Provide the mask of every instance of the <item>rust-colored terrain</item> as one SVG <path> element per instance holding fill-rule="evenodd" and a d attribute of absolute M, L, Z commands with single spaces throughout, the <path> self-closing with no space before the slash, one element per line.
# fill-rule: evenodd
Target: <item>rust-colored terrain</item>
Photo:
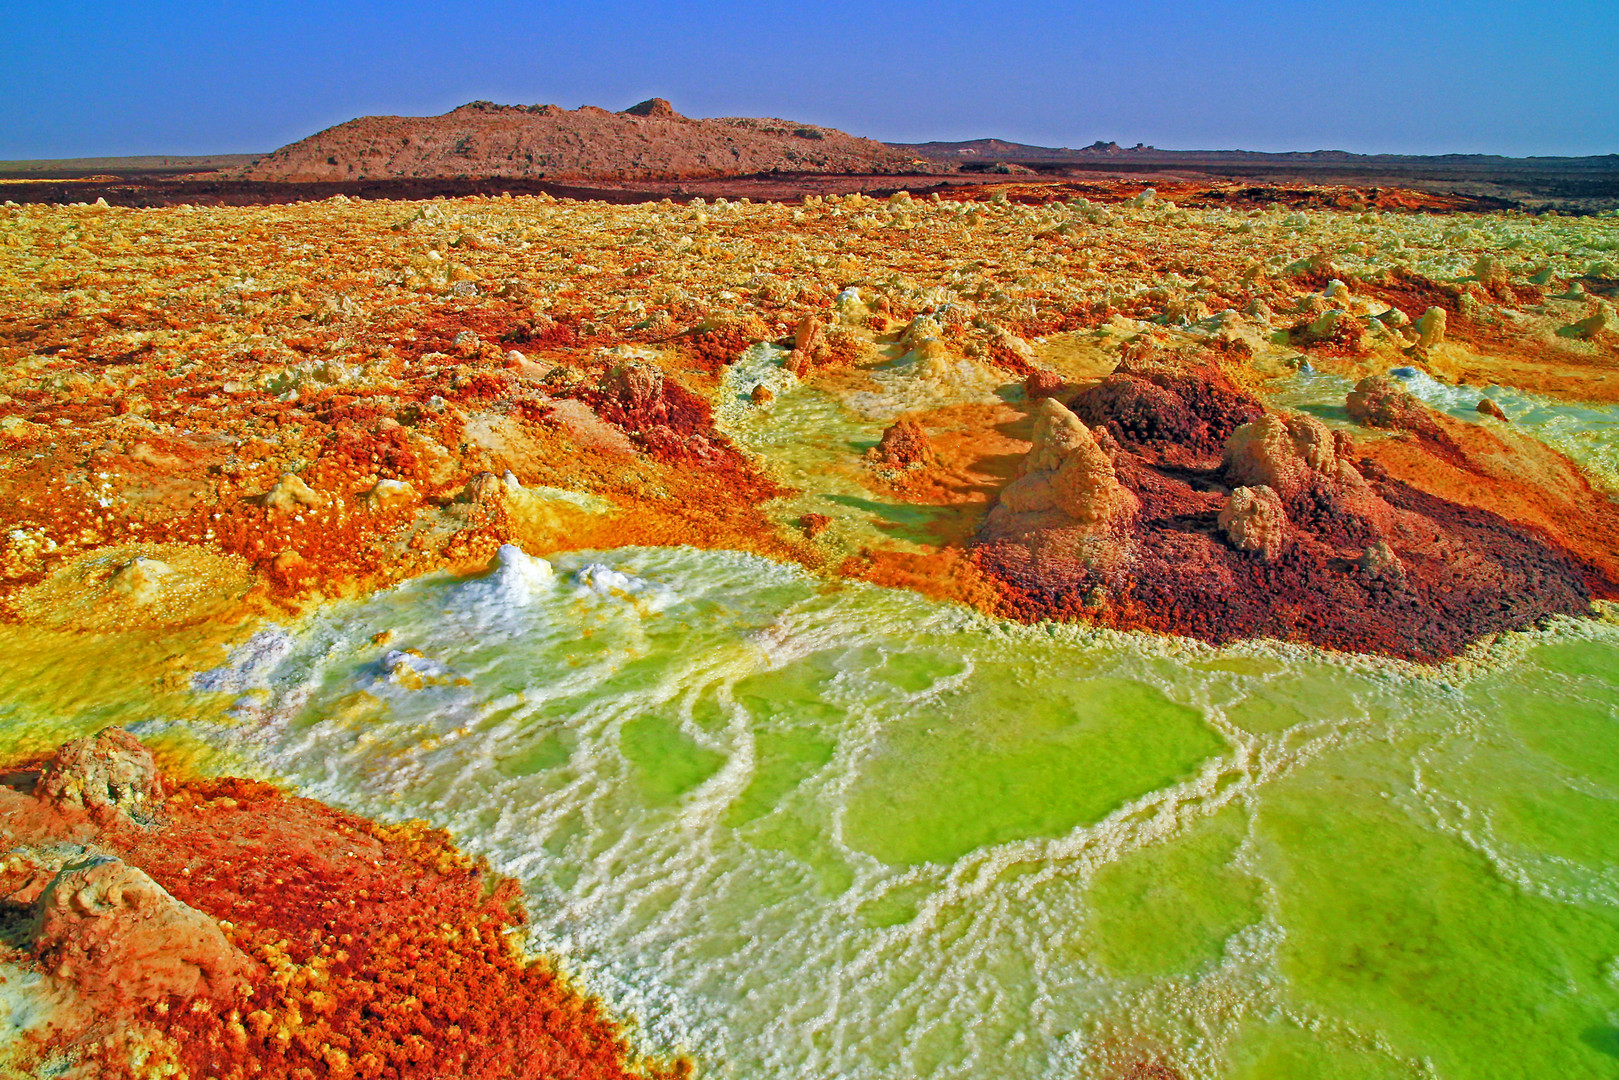
<path fill-rule="evenodd" d="M 1483 638 L 1619 597 L 1619 476 L 1575 437 L 1549 442 L 1488 401 L 1466 421 L 1424 405 L 1391 370 L 1449 385 L 1510 386 L 1553 404 L 1619 402 L 1619 221 L 1490 213 L 1414 191 L 1292 187 L 1274 198 L 1249 188 L 1102 182 L 983 184 L 924 195 L 812 194 L 794 203 L 694 199 L 624 205 L 535 195 L 201 207 L 7 206 L 0 210 L 0 615 L 55 634 L 247 625 L 435 571 L 481 569 L 505 542 L 532 553 L 679 544 L 753 552 L 823 574 L 913 589 L 1021 620 L 1060 619 L 1223 642 L 1258 637 L 1428 662 L 1451 658 Z M 596 1006 L 507 947 L 514 900 L 432 832 L 387 830 L 246 781 L 115 779 L 145 801 L 130 809 L 73 805 L 66 761 L 41 777 L 31 765 L 2 790 L 8 842 L 36 853 L 7 867 L 10 959 L 54 981 L 68 1025 L 52 1045 L 114 1075 L 135 1042 L 188 1076 L 468 1076 L 611 1075 L 640 1065 Z M 183 950 L 137 934 L 109 937 L 146 980 L 96 981 L 71 907 L 47 909 L 58 844 L 74 845 L 74 890 L 167 912 Z M 1337 378 L 1331 401 L 1286 405 L 1309 375 Z M 688 123 L 651 112 L 603 124 Z M 468 123 L 539 121 L 477 110 Z"/>
<path fill-rule="evenodd" d="M 573 1077 L 594 1080 L 688 1076 L 691 1064 L 639 1061 L 616 1021 L 545 962 L 524 957 L 515 937 L 524 920 L 519 890 L 461 855 L 445 835 L 419 824 L 385 828 L 249 779 L 165 779 L 141 744 L 117 729 L 69 743 L 51 761 L 14 768 L 0 787 L 0 836 L 10 851 L 0 869 L 1 960 L 33 965 L 44 977 L 32 993 L 54 1019 L 26 1045 L 8 1047 L 8 1065 L 71 1077 L 171 1076 L 312 1078 Z"/>
<path fill-rule="evenodd" d="M 1005 588 L 1005 610 L 1024 617 L 1096 617 L 1113 625 L 1168 631 L 1217 642 L 1263 636 L 1422 660 L 1441 660 L 1482 636 L 1532 624 L 1545 616 L 1585 612 L 1592 597 L 1619 598 L 1619 566 L 1606 536 L 1619 524 L 1619 510 L 1545 447 L 1506 444 L 1499 436 L 1435 414 L 1388 380 L 1367 379 L 1349 409 L 1374 425 L 1416 435 L 1415 440 L 1365 447 L 1311 416 L 1268 410 L 1213 364 L 1196 366 L 1127 358 L 1111 376 L 1070 399 L 1071 410 L 1046 402 L 1024 476 L 1004 492 L 980 535 L 979 562 Z M 1409 465 L 1412 442 L 1473 482 L 1469 484 L 1418 475 Z M 1510 475 L 1490 469 L 1507 454 L 1520 458 Z M 1380 462 L 1385 455 L 1406 466 L 1402 480 Z M 1383 397 L 1381 416 L 1364 401 Z"/>

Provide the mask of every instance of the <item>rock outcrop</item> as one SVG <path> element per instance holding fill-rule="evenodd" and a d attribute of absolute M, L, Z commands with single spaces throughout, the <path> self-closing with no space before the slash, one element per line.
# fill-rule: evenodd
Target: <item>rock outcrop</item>
<path fill-rule="evenodd" d="M 172 567 L 160 560 L 146 557 L 138 557 L 121 566 L 113 575 L 112 584 L 114 591 L 136 604 L 149 604 L 160 597 L 164 580 L 171 577 L 174 572 Z"/>
<path fill-rule="evenodd" d="M 76 739 L 62 746 L 43 772 L 39 784 L 39 793 L 42 799 L 63 807 L 89 811 L 93 814 L 122 813 L 147 813 L 156 809 L 163 799 L 162 779 L 151 753 L 124 729 L 108 728 L 95 735 Z"/>
<path fill-rule="evenodd" d="M 1139 506 L 1136 497 L 1119 483 L 1110 457 L 1082 421 L 1059 401 L 1047 398 L 1039 404 L 1032 446 L 1020 469 L 1019 477 L 1002 491 L 997 508 L 991 512 L 990 527 L 1007 526 L 1021 519 L 1053 520 L 1058 527 L 1078 526 L 1097 532 L 1128 523 Z"/>
<path fill-rule="evenodd" d="M 628 360 L 605 370 L 595 389 L 583 391 L 582 398 L 592 404 L 598 414 L 630 435 L 643 449 L 663 459 L 675 461 L 716 458 L 725 452 L 726 440 L 714 429 L 710 404 L 673 379 L 669 379 L 658 366 L 645 360 Z"/>
<path fill-rule="evenodd" d="M 1274 561 L 1280 553 L 1286 538 L 1287 524 L 1285 509 L 1275 491 L 1268 486 L 1261 485 L 1254 487 L 1236 487 L 1218 514 L 1217 523 L 1233 547 L 1240 551 L 1254 552 L 1266 561 Z"/>
<path fill-rule="evenodd" d="M 71 983 L 103 1013 L 121 1014 L 174 997 L 186 1002 L 202 997 L 227 1006 L 247 992 L 259 967 L 229 942 L 214 920 L 174 898 L 144 872 L 114 857 L 91 857 L 61 870 L 39 899 L 31 945 L 45 970 Z"/>
<path fill-rule="evenodd" d="M 908 418 L 901 418 L 884 430 L 878 444 L 866 453 L 867 459 L 876 464 L 900 468 L 925 465 L 934 459 L 934 452 L 926 431 L 915 421 Z"/>
<path fill-rule="evenodd" d="M 267 508 L 285 513 L 294 513 L 318 507 L 321 502 L 320 496 L 297 474 L 288 473 L 283 475 L 277 482 L 263 497 L 263 503 Z"/>
<path fill-rule="evenodd" d="M 1427 422 L 1429 410 L 1422 402 L 1411 394 L 1395 379 L 1388 376 L 1372 376 L 1361 380 L 1346 397 L 1346 408 L 1351 419 L 1366 426 L 1394 429 L 1416 430 L 1420 427 L 1432 427 Z"/>
<path fill-rule="evenodd" d="M 1002 613 L 1021 618 L 1084 618 L 1119 627 L 1158 630 L 1217 642 L 1264 636 L 1422 660 L 1447 658 L 1484 634 L 1525 626 L 1550 614 L 1586 612 L 1593 591 L 1619 589 L 1619 573 L 1596 568 L 1534 527 L 1396 479 L 1344 432 L 1306 414 L 1270 411 L 1207 363 L 1143 364 L 1136 360 L 1075 398 L 1073 413 L 1055 401 L 1042 402 L 1032 448 L 1019 476 L 1004 488 L 975 540 L 975 563 L 1000 588 Z M 1381 441 L 1432 462 L 1456 459 L 1462 444 L 1402 391 L 1375 381 L 1361 385 L 1358 408 L 1368 417 L 1390 417 L 1418 437 Z"/>
<path fill-rule="evenodd" d="M 1364 487 L 1364 480 L 1347 458 L 1348 440 L 1340 433 L 1335 433 L 1320 420 L 1304 414 L 1267 413 L 1237 429 L 1227 441 L 1222 459 L 1224 477 L 1235 484 L 1267 487 L 1285 500 L 1293 500 L 1313 489 L 1334 492 Z"/>
<path fill-rule="evenodd" d="M 651 1061 L 632 1051 L 621 1028 L 602 1006 L 513 945 L 524 916 L 517 883 L 494 877 L 454 848 L 447 834 L 416 823 L 386 827 L 244 779 L 182 780 L 160 778 L 147 751 L 121 730 L 66 744 L 49 764 L 13 763 L 0 794 L 0 896 L 0 957 L 8 980 L 24 975 L 28 1007 L 10 1010 L 0 1049 L 0 1074 L 15 1075 L 129 1076 L 398 1078 L 572 1076 L 617 1080 L 678 1080 L 692 1075 L 689 1061 Z M 513 575 L 543 576 L 543 562 L 505 551 L 489 586 L 511 593 Z M 131 817 L 123 812 L 166 790 L 156 815 Z"/>

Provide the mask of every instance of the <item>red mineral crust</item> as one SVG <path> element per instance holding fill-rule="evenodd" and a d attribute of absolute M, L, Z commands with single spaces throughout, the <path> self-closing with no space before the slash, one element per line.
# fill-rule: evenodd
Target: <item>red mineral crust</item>
<path fill-rule="evenodd" d="M 884 430 L 878 444 L 867 452 L 867 459 L 875 463 L 900 467 L 928 464 L 934 456 L 929 438 L 922 426 L 912 419 L 902 418 Z"/>
<path fill-rule="evenodd" d="M 12 852 L 0 875 L 0 903 L 11 922 L 25 915 L 28 941 L 4 958 L 41 969 L 63 1007 L 38 1053 L 67 1052 L 87 1077 L 133 1076 L 131 1046 L 150 1054 L 145 1068 L 169 1064 L 178 1076 L 227 1078 L 672 1077 L 690 1075 L 689 1061 L 660 1064 L 636 1060 L 618 1023 L 546 964 L 525 959 L 509 936 L 524 923 L 517 884 L 490 874 L 457 851 L 446 834 L 419 823 L 385 827 L 248 779 L 170 781 L 168 798 L 135 798 L 159 781 L 144 748 L 120 731 L 71 744 L 42 772 L 37 764 L 13 771 L 0 791 L 0 839 Z M 90 810 L 60 795 L 63 775 L 93 781 L 111 772 L 136 782 L 114 782 L 113 798 Z M 63 863 L 64 841 L 77 853 Z"/>
<path fill-rule="evenodd" d="M 1112 626 L 1169 632 L 1217 642 L 1260 636 L 1424 661 L 1447 658 L 1486 634 L 1524 627 L 1550 615 L 1587 612 L 1592 594 L 1614 595 L 1619 572 L 1611 555 L 1589 555 L 1594 532 L 1614 525 L 1613 507 L 1592 497 L 1572 466 L 1544 447 L 1507 460 L 1501 438 L 1447 423 L 1412 400 L 1378 400 L 1377 386 L 1364 385 L 1351 411 L 1404 425 L 1407 441 L 1371 452 L 1308 415 L 1269 411 L 1207 363 L 1167 364 L 1134 358 L 1065 407 L 1047 400 L 1020 478 L 1005 488 L 977 538 L 975 560 L 1000 587 L 1002 612 L 1021 619 L 1086 617 Z M 1540 480 L 1555 471 L 1561 486 L 1549 495 Z M 1468 450 L 1484 438 L 1494 439 L 1496 453 Z M 1477 489 L 1471 498 L 1458 497 L 1465 484 L 1465 474 Z M 1404 467 L 1400 474 L 1380 463 L 1386 458 Z M 1551 503 L 1567 517 L 1555 527 Z"/>

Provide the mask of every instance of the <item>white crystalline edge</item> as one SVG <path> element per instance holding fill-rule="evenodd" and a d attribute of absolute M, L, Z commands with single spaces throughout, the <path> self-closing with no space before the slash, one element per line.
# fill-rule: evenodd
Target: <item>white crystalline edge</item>
<path fill-rule="evenodd" d="M 336 605 L 301 634 L 301 652 L 269 679 L 277 688 L 259 724 L 259 737 L 237 742 L 264 764 L 329 802 L 383 817 L 422 814 L 455 829 L 466 845 L 521 879 L 536 899 L 535 948 L 558 949 L 592 986 L 642 1018 L 650 1044 L 716 1050 L 734 1063 L 729 1075 L 883 1075 L 881 1061 L 910 1053 L 883 1042 L 877 1019 L 896 1004 L 915 1008 L 922 1027 L 949 1022 L 960 1010 L 1011 1008 L 1005 993 L 979 982 L 961 953 L 941 952 L 941 939 L 973 942 L 983 959 L 1026 948 L 1082 920 L 1083 908 L 1030 906 L 1037 889 L 1050 881 L 1082 885 L 1101 867 L 1258 793 L 1323 750 L 1387 736 L 1391 722 L 1318 721 L 1256 737 L 1224 721 L 1224 704 L 1251 678 L 1217 673 L 1196 676 L 1190 686 L 1167 664 L 1245 657 L 1324 667 L 1363 678 L 1361 692 L 1390 704 L 1405 692 L 1454 702 L 1459 688 L 1538 642 L 1567 637 L 1619 638 L 1619 629 L 1568 619 L 1559 632 L 1507 635 L 1438 670 L 1260 642 L 1219 650 L 1199 643 L 1075 627 L 1007 625 L 962 608 L 860 585 L 813 596 L 814 580 L 802 571 L 738 553 L 626 548 L 607 556 L 627 579 L 675 582 L 663 616 L 590 593 L 591 607 L 575 608 L 584 590 L 544 591 L 517 612 L 457 601 L 501 572 L 479 580 L 422 579 L 365 604 Z M 1135 678 L 1201 710 L 1232 744 L 1190 780 L 1156 791 L 1067 836 L 990 846 L 946 866 L 894 870 L 841 842 L 840 809 L 861 758 L 881 736 L 885 715 L 867 704 L 875 683 L 859 668 L 839 670 L 826 689 L 848 710 L 829 766 L 792 790 L 773 812 L 832 813 L 826 824 L 837 857 L 852 869 L 853 883 L 835 902 L 797 901 L 804 865 L 782 852 L 751 848 L 719 819 L 752 777 L 750 718 L 726 688 L 748 674 L 868 640 L 902 648 L 935 647 L 967 634 L 973 653 L 962 669 L 906 700 L 944 694 L 985 658 L 1041 648 L 1111 677 Z M 516 662 L 500 651 L 580 639 L 581 632 L 620 634 L 626 657 L 649 654 L 648 633 L 670 618 L 698 627 L 716 618 L 743 629 L 668 659 L 660 680 L 608 702 L 587 697 L 611 670 L 530 670 L 513 691 L 436 687 L 413 709 L 393 700 L 394 719 L 369 725 L 356 749 L 348 736 L 318 727 L 294 734 L 290 721 L 313 699 L 332 700 L 351 686 L 340 673 L 380 619 L 418 635 L 433 654 L 491 679 Z M 1091 1038 L 1115 1017 L 1150 1001 L 1191 1000 L 1165 987 L 1133 990 L 1088 973 L 1045 971 L 1028 1005 L 1035 1010 L 1018 1062 L 997 1061 L 993 1045 L 979 1041 L 961 1072 L 996 1066 L 1007 1076 L 1048 1076 L 1074 1040 Z M 724 756 L 725 764 L 671 818 L 626 819 L 619 795 L 631 767 L 620 755 L 625 721 L 645 712 L 674 710 L 684 735 Z M 522 748 L 545 701 L 586 696 L 564 727 L 582 765 L 559 790 L 494 771 L 504 747 Z M 862 928 L 859 908 L 907 886 L 927 887 L 916 917 L 897 927 Z M 698 690 L 713 691 L 732 716 L 716 731 L 695 723 L 690 708 Z M 740 897 L 781 893 L 719 937 L 716 922 Z M 570 818 L 580 818 L 586 841 L 562 840 L 564 857 L 548 853 Z M 1272 1008 L 1262 991 L 1278 977 L 1269 968 L 1254 974 L 1254 1008 Z M 792 994 L 772 972 L 794 971 L 818 989 Z M 591 569 L 603 556 L 561 557 L 565 576 Z M 1009 883 L 1000 874 L 1018 864 L 1046 862 L 1038 873 Z M 1215 1063 L 1221 1039 L 1201 1045 L 1188 1061 Z M 703 986 L 739 988 L 741 1001 L 716 1000 Z M 1090 1037 L 1061 1018 L 1078 1010 L 1095 1029 Z M 650 921 L 638 897 L 666 892 Z M 244 650 L 244 663 L 258 672 L 265 650 Z M 566 862 L 580 869 L 570 886 L 555 875 Z M 810 903 L 784 924 L 781 905 Z M 720 957 L 702 953 L 742 933 Z M 433 612 L 476 616 L 435 623 Z M 1414 706 L 1391 710 L 1414 723 Z"/>
<path fill-rule="evenodd" d="M 0 1064 L 4 1063 L 4 1050 L 32 1032 L 43 1033 L 55 1016 L 54 1001 L 49 981 L 38 971 L 0 960 Z"/>
<path fill-rule="evenodd" d="M 226 665 L 196 675 L 193 680 L 194 688 L 200 691 L 214 691 L 260 689 L 268 687 L 267 679 L 297 647 L 297 640 L 282 628 L 271 625 L 252 635 L 248 640 L 231 652 Z"/>
<path fill-rule="evenodd" d="M 487 574 L 464 581 L 456 587 L 451 606 L 462 614 L 489 621 L 512 617 L 554 586 L 555 575 L 550 563 L 543 559 L 527 555 L 518 546 L 508 543 L 499 548 Z"/>

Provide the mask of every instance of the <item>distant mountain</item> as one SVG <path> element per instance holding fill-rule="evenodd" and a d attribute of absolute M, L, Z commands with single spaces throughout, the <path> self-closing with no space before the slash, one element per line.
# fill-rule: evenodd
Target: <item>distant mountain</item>
<path fill-rule="evenodd" d="M 1080 149 L 1037 146 L 988 138 L 956 142 L 931 142 L 915 144 L 890 144 L 895 150 L 914 157 L 968 169 L 1001 162 L 1028 164 L 1071 164 L 1076 166 L 1102 162 L 1127 162 L 1145 165 L 1295 165 L 1377 167 L 1459 167 L 1475 169 L 1499 165 L 1510 167 L 1556 163 L 1563 166 L 1610 170 L 1619 164 L 1619 154 L 1573 158 L 1521 158 L 1476 154 L 1414 155 L 1367 155 L 1338 150 L 1325 150 L 1273 153 L 1235 150 L 1178 151 L 1160 149 L 1142 144 L 1126 148 L 1115 142 L 1098 141 Z"/>
<path fill-rule="evenodd" d="M 652 99 L 617 113 L 589 106 L 570 111 L 553 105 L 516 106 L 477 101 L 435 117 L 371 116 L 348 121 L 277 150 L 243 171 L 244 179 L 304 182 L 409 178 L 522 177 L 555 180 L 675 180 L 785 172 L 891 173 L 940 170 L 939 166 L 895 148 L 832 129 L 785 120 L 749 118 L 692 119 L 680 115 L 664 99 Z"/>
<path fill-rule="evenodd" d="M 0 161 L 0 176 L 25 178 L 38 176 L 59 178 L 102 174 L 131 175 L 180 175 L 246 167 L 259 158 L 258 154 L 218 154 L 214 155 L 151 155 L 35 160 Z"/>
<path fill-rule="evenodd" d="M 1099 157 L 1114 157 L 1136 155 L 1144 151 L 1155 152 L 1151 147 L 1138 146 L 1130 149 L 1121 148 L 1116 142 L 1097 142 L 1080 149 L 1044 147 L 986 138 L 960 142 L 932 142 L 916 144 L 890 144 L 896 149 L 919 158 L 940 162 L 960 163 L 982 161 L 1051 161 L 1055 162 L 1084 160 Z"/>

